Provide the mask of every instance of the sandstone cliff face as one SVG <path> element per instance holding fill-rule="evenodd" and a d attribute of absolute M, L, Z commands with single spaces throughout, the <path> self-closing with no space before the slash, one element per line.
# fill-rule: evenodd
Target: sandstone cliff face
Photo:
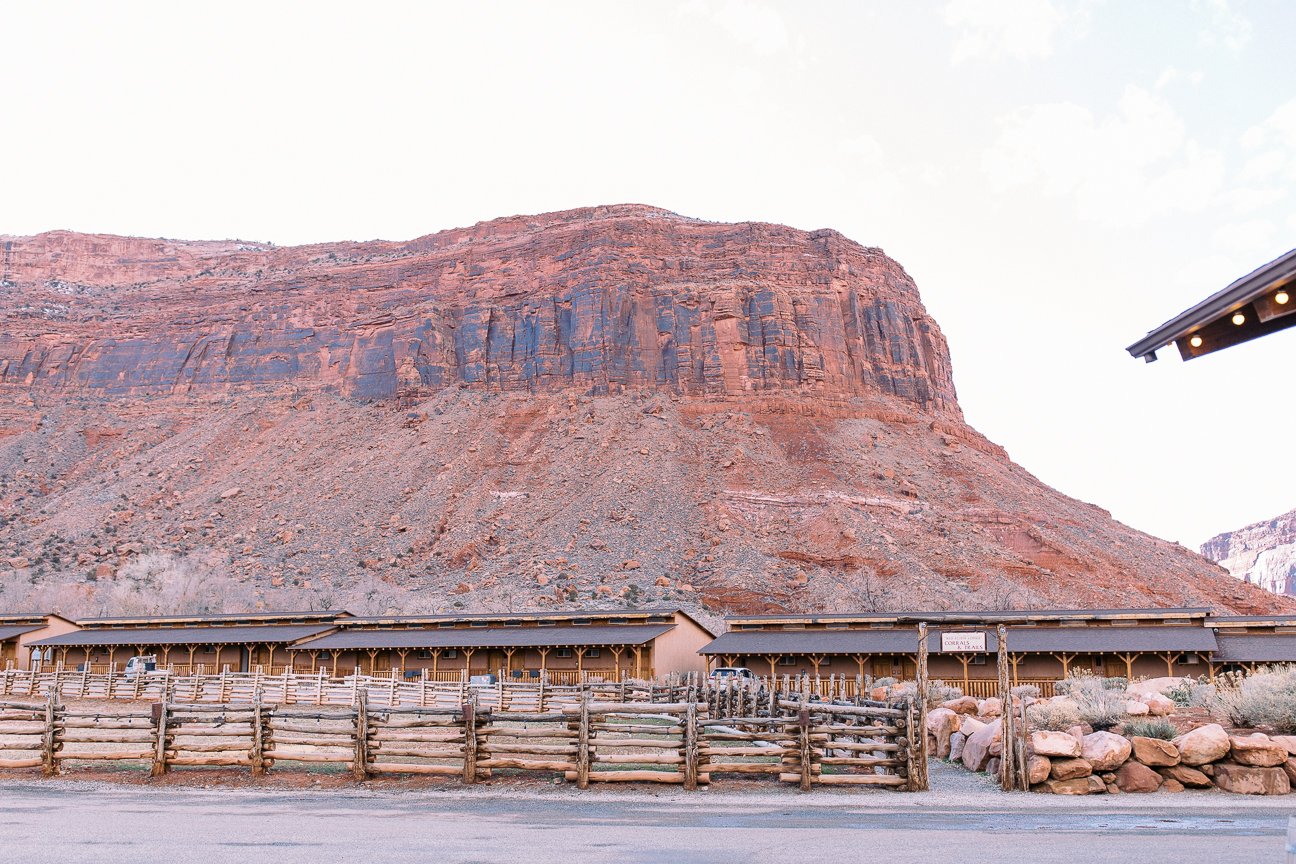
<path fill-rule="evenodd" d="M 688 395 L 796 391 L 831 399 L 890 393 L 927 410 L 958 416 L 946 343 L 906 273 L 878 250 L 863 248 L 832 231 L 804 232 L 766 224 L 715 225 L 644 207 L 622 206 L 503 220 L 411 241 L 274 249 L 253 244 L 156 241 L 59 233 L 1 240 L 0 386 L 112 397 L 168 394 L 285 385 L 373 400 L 429 392 L 458 383 L 495 391 L 578 389 L 592 394 L 655 386 Z"/>
<path fill-rule="evenodd" d="M 314 606 L 378 612 L 675 604 L 700 612 L 1202 605 L 1242 612 L 1296 609 L 1293 602 L 1239 582 L 1199 555 L 1116 524 L 1105 511 L 1048 489 L 962 421 L 945 341 L 898 264 L 831 231 L 805 232 L 766 224 L 712 224 L 634 205 L 499 220 L 402 243 L 345 243 L 283 249 L 249 243 L 148 240 L 69 234 L 0 240 L 0 605 L 91 613 Z"/>
<path fill-rule="evenodd" d="M 1235 531 L 1222 533 L 1204 543 L 1201 550 L 1204 556 L 1219 563 L 1238 578 L 1276 594 L 1296 595 L 1296 509 L 1270 520 L 1250 525 Z"/>

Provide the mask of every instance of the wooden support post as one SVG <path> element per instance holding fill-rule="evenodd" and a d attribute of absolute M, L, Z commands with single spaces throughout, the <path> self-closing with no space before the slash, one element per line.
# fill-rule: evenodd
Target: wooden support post
<path fill-rule="evenodd" d="M 1003 790 L 1014 790 L 1017 786 L 1016 751 L 1014 728 L 1014 715 L 1010 683 L 1006 626 L 1001 624 L 997 628 L 998 641 L 997 650 L 998 691 L 1001 702 L 1002 746 L 1000 781 Z"/>
<path fill-rule="evenodd" d="M 697 736 L 697 710 L 690 693 L 688 704 L 685 712 L 683 742 L 684 778 L 683 786 L 686 791 L 696 790 L 698 783 L 698 764 L 699 754 Z"/>
<path fill-rule="evenodd" d="M 914 753 L 914 765 L 915 769 L 910 778 L 910 791 L 924 791 L 928 789 L 928 778 L 927 765 L 928 753 L 926 723 L 928 708 L 928 628 L 926 622 L 919 622 L 918 627 L 918 645 L 916 679 L 917 714 L 916 719 L 917 727 L 910 730 L 911 749 Z"/>
<path fill-rule="evenodd" d="M 168 703 L 164 700 L 159 703 L 152 703 L 152 714 L 156 735 L 154 757 L 150 774 L 155 777 L 164 775 L 168 769 L 166 758 L 168 731 L 167 725 L 168 715 Z"/>
<path fill-rule="evenodd" d="M 590 751 L 590 727 L 589 694 L 586 690 L 581 691 L 578 734 L 577 759 L 577 784 L 580 789 L 588 788 L 591 756 Z"/>
<path fill-rule="evenodd" d="M 259 685 L 253 691 L 252 746 L 250 755 L 252 776 L 261 776 L 265 774 L 264 757 L 264 725 L 262 699 L 262 694 Z"/>
<path fill-rule="evenodd" d="M 366 687 L 357 692 L 355 702 L 355 735 L 353 761 L 353 775 L 356 781 L 368 780 L 368 693 Z"/>
<path fill-rule="evenodd" d="M 800 791 L 811 791 L 813 751 L 811 747 L 810 734 L 810 713 L 807 705 L 805 692 L 802 692 L 802 704 L 798 713 L 798 733 L 800 768 Z"/>
<path fill-rule="evenodd" d="M 465 738 L 464 749 L 464 760 L 462 778 L 463 784 L 473 784 L 476 780 L 476 766 L 478 749 L 476 693 L 472 693 L 461 707 Z"/>
<path fill-rule="evenodd" d="M 45 708 L 45 726 L 42 739 L 42 775 L 47 776 L 53 776 L 58 773 L 57 754 L 60 744 L 58 737 L 56 725 L 56 713 L 58 706 L 58 691 L 55 687 L 48 695 Z"/>

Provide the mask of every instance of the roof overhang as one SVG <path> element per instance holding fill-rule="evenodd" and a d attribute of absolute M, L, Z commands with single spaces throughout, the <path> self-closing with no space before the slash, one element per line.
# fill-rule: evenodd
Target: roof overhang
<path fill-rule="evenodd" d="M 1189 360 L 1296 325 L 1296 248 L 1234 282 L 1152 331 L 1125 349 L 1134 357 L 1150 362 L 1156 360 L 1156 351 L 1173 343 L 1178 347 L 1182 359 Z"/>

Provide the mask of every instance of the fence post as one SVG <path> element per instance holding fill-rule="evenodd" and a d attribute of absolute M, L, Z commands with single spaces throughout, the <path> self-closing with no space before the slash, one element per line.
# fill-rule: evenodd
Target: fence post
<path fill-rule="evenodd" d="M 151 704 L 151 713 L 156 735 L 154 757 L 149 776 L 157 777 L 167 773 L 166 754 L 167 736 L 168 732 L 167 723 L 168 705 L 164 695 L 163 701 Z"/>
<path fill-rule="evenodd" d="M 812 751 L 810 739 L 810 713 L 806 703 L 806 697 L 803 690 L 802 697 L 802 704 L 798 714 L 799 745 L 801 766 L 800 791 L 810 791 L 812 778 Z"/>
<path fill-rule="evenodd" d="M 259 682 L 254 687 L 253 700 L 251 767 L 253 776 L 261 776 L 265 774 L 264 757 L 264 736 L 262 694 Z"/>
<path fill-rule="evenodd" d="M 461 706 L 462 718 L 464 725 L 464 762 L 462 780 L 464 784 L 473 784 L 476 780 L 476 767 L 478 746 L 476 725 L 477 721 L 476 693 L 472 693 Z"/>
<path fill-rule="evenodd" d="M 698 721 L 696 704 L 692 702 L 690 693 L 690 700 L 685 712 L 684 735 L 684 789 L 690 791 L 696 790 L 698 783 L 698 767 L 699 755 L 697 738 L 698 734 Z"/>
<path fill-rule="evenodd" d="M 56 711 L 58 695 L 57 690 L 53 690 L 48 695 L 45 708 L 45 726 L 42 743 L 42 772 L 44 776 L 55 776 L 58 772 L 58 767 L 56 759 L 56 752 L 58 748 L 56 729 Z"/>
<path fill-rule="evenodd" d="M 1017 789 L 1016 754 L 1014 727 L 1014 715 L 1010 685 L 1007 646 L 1006 625 L 1000 624 L 997 629 L 997 656 L 998 692 L 1001 703 L 1001 752 L 1000 775 L 1001 787 L 1008 792 Z"/>
<path fill-rule="evenodd" d="M 577 782 L 579 790 L 588 788 L 590 766 L 590 726 L 589 693 L 582 688 L 580 699 L 580 707 L 578 737 L 577 768 Z"/>
<path fill-rule="evenodd" d="M 918 636 L 919 640 L 917 660 L 916 685 L 918 704 L 916 719 L 917 728 L 910 730 L 911 748 L 914 752 L 914 763 L 915 773 L 910 779 L 910 791 L 924 791 L 929 788 L 928 767 L 928 753 L 926 720 L 928 709 L 928 628 L 926 622 L 919 622 L 918 627 Z"/>
<path fill-rule="evenodd" d="M 355 724 L 355 736 L 353 760 L 353 776 L 358 782 L 368 779 L 368 721 L 367 688 L 356 691 L 355 700 L 356 719 Z"/>

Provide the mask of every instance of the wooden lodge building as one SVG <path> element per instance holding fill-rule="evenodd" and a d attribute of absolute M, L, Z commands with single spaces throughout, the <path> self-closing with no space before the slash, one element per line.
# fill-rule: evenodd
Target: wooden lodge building
<path fill-rule="evenodd" d="M 1226 670 L 1276 662 L 1296 662 L 1296 617 L 1268 616 L 1212 617 L 1207 609 L 1165 609 L 1058 610 L 1026 612 L 960 612 L 742 616 L 728 618 L 729 631 L 702 649 L 709 666 L 746 666 L 760 675 L 795 675 L 914 679 L 917 659 L 917 622 L 928 623 L 929 678 L 962 687 L 967 695 L 988 696 L 996 692 L 997 625 L 1004 623 L 1013 684 L 1035 684 L 1050 696 L 1055 682 L 1081 670 L 1108 677 L 1210 676 Z"/>
<path fill-rule="evenodd" d="M 545 680 L 559 684 L 591 679 L 653 678 L 671 672 L 704 671 L 705 663 L 698 651 L 716 637 L 707 628 L 679 609 L 651 609 L 552 613 L 476 614 L 355 618 L 340 620 L 335 631 L 291 646 L 297 668 L 327 668 L 334 676 L 358 670 L 365 674 L 387 674 L 394 670 L 406 678 L 428 676 L 429 680 L 456 681 L 475 675 L 496 674 L 510 680 Z"/>
<path fill-rule="evenodd" d="M 300 641 L 332 631 L 349 613 L 334 611 L 292 613 L 263 612 L 191 616 L 158 616 L 90 619 L 77 622 L 78 629 L 28 643 L 29 650 L 43 652 L 44 663 L 99 672 L 121 667 L 131 656 L 155 655 L 159 668 L 170 667 L 176 674 L 215 673 L 228 666 L 231 671 L 247 671 L 258 666 L 268 673 L 281 671 L 293 658 L 286 649 Z"/>
<path fill-rule="evenodd" d="M 31 644 L 46 638 L 77 630 L 77 623 L 56 614 L 28 614 L 0 613 L 0 671 L 7 668 L 26 669 L 38 667 L 45 658 L 44 654 L 29 648 Z"/>

